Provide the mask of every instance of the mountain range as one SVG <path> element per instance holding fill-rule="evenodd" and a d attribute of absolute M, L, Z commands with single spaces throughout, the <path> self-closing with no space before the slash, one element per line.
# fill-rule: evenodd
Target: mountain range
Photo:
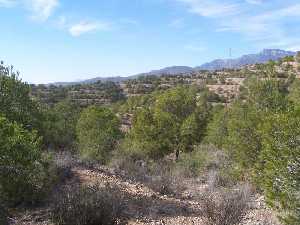
<path fill-rule="evenodd" d="M 131 79 L 134 79 L 140 76 L 154 75 L 156 76 L 167 75 L 171 75 L 186 74 L 203 70 L 209 70 L 211 71 L 231 68 L 234 69 L 240 68 L 246 65 L 253 64 L 261 63 L 265 63 L 271 60 L 275 61 L 288 56 L 295 56 L 296 52 L 277 49 L 266 49 L 256 54 L 247 54 L 235 59 L 217 59 L 207 63 L 205 63 L 200 66 L 195 67 L 181 66 L 174 66 L 168 67 L 161 69 L 126 77 L 98 77 L 86 80 L 74 82 L 62 82 L 52 83 L 55 85 L 63 85 L 86 84 L 90 84 L 99 81 L 105 82 L 109 81 L 116 82 L 120 82 Z"/>

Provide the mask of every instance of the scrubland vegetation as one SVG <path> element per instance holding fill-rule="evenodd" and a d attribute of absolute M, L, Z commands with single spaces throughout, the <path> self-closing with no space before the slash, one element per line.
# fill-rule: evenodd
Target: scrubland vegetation
<path fill-rule="evenodd" d="M 183 205 L 173 210 L 175 215 L 192 213 L 202 218 L 203 224 L 222 225 L 232 225 L 241 223 L 250 207 L 250 199 L 255 195 L 262 195 L 270 208 L 276 213 L 282 224 L 293 225 L 300 225 L 300 81 L 296 77 L 297 72 L 290 68 L 284 67 L 284 73 L 280 63 L 270 63 L 258 66 L 256 72 L 247 75 L 236 97 L 227 104 L 214 100 L 215 93 L 210 92 L 204 85 L 188 84 L 177 84 L 166 89 L 154 88 L 142 95 L 128 97 L 120 93 L 116 85 L 101 85 L 101 94 L 114 100 L 100 104 L 78 104 L 67 96 L 52 96 L 52 101 L 39 98 L 36 94 L 37 90 L 20 80 L 17 73 L 2 63 L 0 69 L 0 223 L 4 225 L 10 223 L 16 209 L 43 206 L 48 207 L 50 212 L 49 224 L 68 225 L 124 224 L 133 217 L 128 206 L 145 206 L 132 211 L 138 212 L 150 208 L 149 204 L 162 196 L 179 199 Z M 126 182 L 142 185 L 156 193 L 145 199 L 120 190 L 110 184 L 96 180 L 94 184 L 75 181 L 74 168 L 90 168 Z M 184 205 L 191 201 L 200 204 L 199 210 L 192 210 Z M 121 129 L 125 116 L 128 130 Z M 159 82 L 153 77 L 146 82 L 153 81 L 157 87 Z M 69 155 L 67 159 L 58 159 L 63 154 Z M 263 224 L 276 224 L 266 219 Z M 162 214 L 172 214 L 166 208 Z M 214 78 L 216 83 L 221 81 Z"/>

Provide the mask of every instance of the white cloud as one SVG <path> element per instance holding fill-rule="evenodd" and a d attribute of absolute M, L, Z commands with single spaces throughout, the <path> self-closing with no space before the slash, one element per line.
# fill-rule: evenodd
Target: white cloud
<path fill-rule="evenodd" d="M 48 19 L 53 13 L 56 8 L 57 8 L 59 4 L 59 0 L 26 0 L 25 4 L 27 5 L 27 6 L 32 12 L 33 13 L 32 18 L 36 20 L 44 21 Z"/>
<path fill-rule="evenodd" d="M 0 7 L 6 7 L 7 8 L 15 6 L 17 3 L 15 0 L 0 0 Z"/>
<path fill-rule="evenodd" d="M 109 23 L 101 22 L 83 22 L 85 21 L 72 25 L 69 29 L 69 32 L 72 36 L 77 37 L 83 34 L 95 31 L 101 30 L 103 31 L 110 30 L 111 26 Z"/>
<path fill-rule="evenodd" d="M 263 0 L 246 0 L 247 3 L 252 4 L 259 5 L 263 3 Z"/>
<path fill-rule="evenodd" d="M 254 11 L 253 7 L 249 7 L 249 4 L 262 4 L 268 2 L 264 0 L 244 0 L 244 2 L 231 0 L 174 0 L 174 1 L 183 3 L 187 7 L 189 12 L 210 19 L 215 23 L 217 32 L 232 32 L 240 34 L 246 38 L 249 41 L 256 45 L 260 45 L 271 46 L 271 43 L 280 43 L 282 44 L 277 46 L 288 49 L 293 49 L 300 45 L 300 40 L 293 40 L 290 38 L 291 34 L 290 28 L 287 24 L 300 22 L 300 4 L 296 3 L 292 4 L 291 2 L 287 3 L 278 1 L 272 5 L 269 1 L 264 8 Z M 282 40 L 287 40 L 283 44 Z M 268 6 L 270 10 L 266 10 Z"/>
<path fill-rule="evenodd" d="M 217 29 L 217 31 L 231 31 L 238 32 L 244 35 L 248 38 L 254 40 L 260 40 L 275 39 L 279 40 L 289 37 L 285 37 L 285 28 L 283 23 L 286 19 L 290 17 L 295 18 L 300 18 L 300 4 L 294 4 L 296 5 L 285 6 L 287 7 L 275 10 L 267 11 L 257 15 L 240 15 L 237 17 L 232 17 L 228 19 L 224 20 L 220 22 L 220 28 Z"/>
<path fill-rule="evenodd" d="M 45 21 L 52 15 L 59 4 L 59 0 L 0 0 L 0 7 L 13 7 L 19 5 L 20 5 L 28 10 L 32 12 L 32 17 L 34 20 L 41 21 Z"/>
<path fill-rule="evenodd" d="M 239 13 L 239 5 L 235 3 L 225 3 L 220 1 L 212 0 L 177 0 L 175 1 L 181 2 L 185 4 L 189 7 L 189 11 L 204 17 L 208 17 L 215 18 L 233 15 Z"/>

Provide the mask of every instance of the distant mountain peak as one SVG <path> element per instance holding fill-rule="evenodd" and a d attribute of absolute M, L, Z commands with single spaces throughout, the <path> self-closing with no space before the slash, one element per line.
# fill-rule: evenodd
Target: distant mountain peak
<path fill-rule="evenodd" d="M 284 57 L 288 56 L 292 56 L 296 55 L 296 52 L 282 50 L 280 49 L 263 49 L 262 51 L 257 54 L 252 54 L 244 55 L 238 58 L 234 59 L 218 59 L 202 65 L 198 67 L 196 67 L 196 70 L 220 70 L 226 68 L 240 68 L 243 66 L 251 64 L 261 63 L 265 63 L 271 60 L 277 60 Z"/>
<path fill-rule="evenodd" d="M 216 59 L 210 62 L 204 64 L 198 67 L 178 66 L 172 66 L 157 70 L 153 70 L 149 72 L 135 75 L 127 77 L 100 77 L 87 80 L 83 80 L 79 82 L 69 82 L 53 83 L 56 85 L 70 85 L 74 84 L 83 83 L 87 84 L 94 83 L 98 81 L 106 82 L 109 81 L 118 83 L 127 80 L 136 78 L 140 76 L 155 75 L 153 76 L 169 75 L 173 75 L 186 74 L 194 72 L 201 70 L 219 70 L 228 68 L 232 68 L 237 69 L 250 64 L 265 63 L 271 60 L 277 60 L 284 57 L 289 56 L 295 56 L 296 52 L 291 51 L 287 51 L 279 49 L 263 49 L 262 51 L 256 54 L 247 54 L 235 59 Z"/>

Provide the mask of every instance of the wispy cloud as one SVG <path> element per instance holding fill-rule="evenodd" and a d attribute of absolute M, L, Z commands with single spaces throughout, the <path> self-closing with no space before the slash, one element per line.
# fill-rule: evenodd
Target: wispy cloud
<path fill-rule="evenodd" d="M 198 15 L 212 20 L 216 27 L 215 30 L 218 32 L 228 32 L 237 33 L 245 37 L 247 40 L 252 42 L 257 45 L 263 44 L 270 47 L 272 43 L 282 44 L 277 47 L 288 48 L 293 48 L 300 45 L 300 40 L 291 39 L 290 36 L 291 28 L 286 25 L 300 21 L 300 4 L 292 1 L 283 2 L 279 1 L 274 1 L 274 4 L 263 0 L 244 0 L 244 2 L 231 0 L 177 0 L 173 1 L 184 3 L 189 12 L 198 14 Z M 259 4 L 266 4 L 266 6 L 258 10 L 254 10 L 255 5 Z M 286 39 L 285 43 L 281 42 Z M 254 6 L 249 6 L 250 3 Z"/>
<path fill-rule="evenodd" d="M 0 0 L 0 7 L 2 7 L 11 8 L 16 6 L 20 6 L 30 11 L 32 15 L 31 14 L 31 18 L 37 21 L 41 21 L 43 22 L 45 21 L 53 14 L 55 10 L 59 5 L 59 0 Z"/>
<path fill-rule="evenodd" d="M 59 0 L 26 0 L 25 3 L 27 7 L 32 13 L 32 18 L 36 20 L 43 21 L 47 20 L 54 12 L 56 8 L 57 8 L 59 4 Z"/>
<path fill-rule="evenodd" d="M 263 3 L 263 0 L 246 0 L 247 3 L 252 4 L 259 5 Z"/>
<path fill-rule="evenodd" d="M 221 22 L 220 23 L 220 28 L 217 29 L 217 31 L 229 31 L 238 32 L 244 35 L 248 38 L 252 40 L 283 39 L 289 37 L 285 37 L 285 32 L 284 21 L 289 18 L 296 18 L 300 19 L 300 3 L 295 5 L 291 5 L 280 9 L 267 11 L 256 15 L 240 15 L 237 17 L 232 17 Z"/>
<path fill-rule="evenodd" d="M 110 30 L 111 29 L 111 25 L 110 23 L 102 22 L 89 22 L 83 21 L 73 25 L 69 28 L 69 32 L 72 36 L 77 37 L 86 33 L 88 33 L 101 30 L 104 31 Z"/>
<path fill-rule="evenodd" d="M 18 3 L 14 0 L 0 0 L 0 7 L 4 7 L 9 8 L 14 6 Z"/>
<path fill-rule="evenodd" d="M 210 0 L 175 0 L 178 2 L 184 3 L 189 9 L 190 12 L 197 14 L 204 17 L 208 17 L 215 18 L 238 14 L 239 10 L 239 5 L 236 3 L 232 3 L 228 2 L 228 3 L 220 1 Z"/>

